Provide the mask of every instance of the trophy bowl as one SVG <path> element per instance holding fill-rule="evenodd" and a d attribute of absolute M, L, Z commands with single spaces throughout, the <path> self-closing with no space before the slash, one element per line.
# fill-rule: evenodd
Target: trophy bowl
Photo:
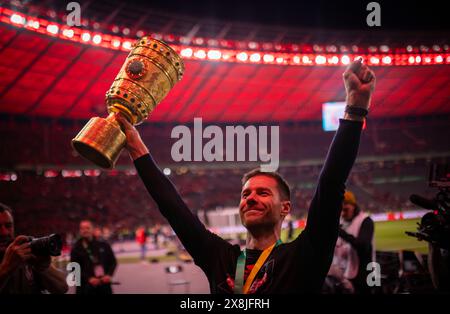
<path fill-rule="evenodd" d="M 72 146 L 78 154 L 102 168 L 113 169 L 122 150 L 126 144 L 126 137 L 115 117 L 121 113 L 132 125 L 138 125 L 142 123 L 182 77 L 184 72 L 184 63 L 180 56 L 164 42 L 148 37 L 143 37 L 133 44 L 132 49 L 106 95 L 105 101 L 109 115 L 105 118 L 97 117 L 91 118 L 88 122 L 72 141 Z"/>

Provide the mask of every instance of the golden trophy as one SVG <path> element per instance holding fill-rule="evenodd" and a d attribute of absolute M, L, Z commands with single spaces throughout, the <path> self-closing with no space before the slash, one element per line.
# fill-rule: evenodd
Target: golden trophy
<path fill-rule="evenodd" d="M 93 117 L 89 121 L 72 141 L 73 148 L 84 158 L 103 168 L 112 169 L 126 143 L 126 137 L 116 119 L 116 114 L 121 113 L 132 125 L 138 125 L 143 122 L 174 86 L 182 77 L 184 70 L 184 64 L 181 58 L 173 49 L 163 42 L 149 37 L 143 37 L 134 44 L 122 67 L 109 90 L 107 91 L 105 100 L 109 116 L 105 118 Z"/>

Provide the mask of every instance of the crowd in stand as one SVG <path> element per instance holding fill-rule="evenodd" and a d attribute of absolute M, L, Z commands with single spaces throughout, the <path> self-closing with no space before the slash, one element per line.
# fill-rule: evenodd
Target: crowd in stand
<path fill-rule="evenodd" d="M 36 235 L 54 232 L 55 228 L 69 232 L 76 232 L 80 220 L 87 218 L 110 230 L 114 235 L 132 233 L 141 223 L 150 226 L 165 222 L 133 168 L 128 156 L 124 152 L 115 171 L 102 171 L 92 176 L 63 177 L 60 169 L 94 169 L 92 165 L 75 155 L 70 146 L 70 139 L 80 130 L 80 125 L 57 123 L 5 121 L 0 126 L 2 134 L 0 149 L 0 172 L 14 171 L 17 177 L 15 181 L 0 181 L 0 200 L 15 209 L 16 225 L 18 230 L 26 230 Z M 440 138 L 432 135 L 438 133 L 448 137 L 449 129 L 437 125 L 432 129 L 414 127 L 373 130 L 368 128 L 363 136 L 360 156 L 348 181 L 349 187 L 357 193 L 362 207 L 371 212 L 401 211 L 412 207 L 407 198 L 412 192 L 433 197 L 435 190 L 427 188 L 427 168 L 432 160 L 425 158 L 391 160 L 382 157 L 402 152 L 413 152 L 417 153 L 445 151 L 446 146 L 442 144 Z M 155 158 L 161 166 L 171 168 L 170 178 L 176 185 L 187 204 L 194 212 L 238 205 L 242 174 L 254 167 L 236 164 L 216 163 L 214 168 L 206 167 L 193 163 L 182 166 L 170 160 L 170 146 L 175 140 L 170 138 L 170 127 L 143 125 L 143 135 Z M 280 159 L 282 163 L 279 170 L 292 187 L 294 217 L 305 217 L 327 148 L 334 134 L 321 131 L 314 123 L 309 126 L 281 126 Z M 45 177 L 45 169 L 56 168 L 56 177 Z M 365 161 L 364 157 L 371 157 L 372 161 Z M 306 165 L 298 162 L 310 160 Z"/>

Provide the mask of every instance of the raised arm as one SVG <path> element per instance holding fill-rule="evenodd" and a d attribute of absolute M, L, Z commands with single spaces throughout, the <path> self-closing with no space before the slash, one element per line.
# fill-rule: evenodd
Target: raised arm
<path fill-rule="evenodd" d="M 324 165 L 322 169 L 314 196 L 310 206 L 305 234 L 308 238 L 313 248 L 317 261 L 320 265 L 321 271 L 326 274 L 330 265 L 338 233 L 339 220 L 345 188 L 345 184 L 357 155 L 364 117 L 359 116 L 364 110 L 368 110 L 372 93 L 375 85 L 375 74 L 359 60 L 355 60 L 347 69 L 343 75 L 347 96 L 346 101 L 351 113 L 346 112 L 344 119 L 340 119 L 340 124 L 328 152 Z"/>
<path fill-rule="evenodd" d="M 231 246 L 230 244 L 216 235 L 208 231 L 198 218 L 190 210 L 182 199 L 175 187 L 169 179 L 163 173 L 151 156 L 147 148 L 136 129 L 124 118 L 118 114 L 118 121 L 120 122 L 127 137 L 127 148 L 139 174 L 148 191 L 157 204 L 161 212 L 168 221 L 184 246 L 194 259 L 197 264 L 202 264 L 206 256 L 209 256 L 213 250 L 221 246 Z"/>

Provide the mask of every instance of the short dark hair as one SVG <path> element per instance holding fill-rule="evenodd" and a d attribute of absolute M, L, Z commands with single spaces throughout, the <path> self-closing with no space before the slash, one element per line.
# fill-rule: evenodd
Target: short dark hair
<path fill-rule="evenodd" d="M 0 203 L 0 213 L 3 212 L 8 212 L 12 217 L 12 209 L 6 205 L 2 203 Z"/>
<path fill-rule="evenodd" d="M 258 168 L 256 168 L 244 174 L 242 178 L 242 186 L 251 178 L 257 176 L 264 176 L 269 177 L 275 179 L 277 183 L 277 187 L 280 194 L 282 200 L 285 201 L 287 200 L 290 201 L 290 189 L 289 185 L 283 177 L 277 172 L 265 172 L 261 170 Z"/>

